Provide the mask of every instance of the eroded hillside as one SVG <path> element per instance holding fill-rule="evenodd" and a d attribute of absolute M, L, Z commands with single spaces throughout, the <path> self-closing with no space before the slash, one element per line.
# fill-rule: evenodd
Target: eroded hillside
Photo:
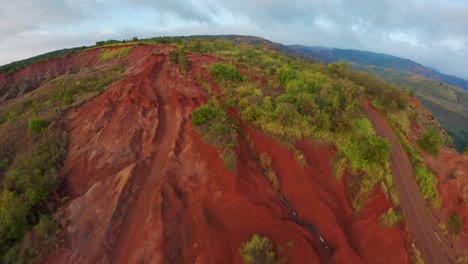
<path fill-rule="evenodd" d="M 186 41 L 173 44 L 147 44 L 101 47 L 27 66 L 16 72 L 0 75 L 4 114 L 8 114 L 0 128 L 12 141 L 15 128 L 29 138 L 31 133 L 26 128 L 30 118 L 39 116 L 52 124 L 63 123 L 68 137 L 67 153 L 59 172 L 63 184 L 51 193 L 61 198 L 52 201 L 56 209 L 42 211 L 51 215 L 61 224 L 60 233 L 44 255 L 22 250 L 28 244 L 19 236 L 7 242 L 15 247 L 7 253 L 46 263 L 244 263 L 252 253 L 246 244 L 257 234 L 268 241 L 261 254 L 271 253 L 268 261 L 327 263 L 413 263 L 418 255 L 411 233 L 401 219 L 400 201 L 392 180 L 388 159 L 390 152 L 388 142 L 377 136 L 359 106 L 365 96 L 375 101 L 376 106 L 394 116 L 407 108 L 406 95 L 395 90 L 377 92 L 356 84 L 341 76 L 347 69 L 310 64 L 261 47 L 238 45 L 223 41 L 207 42 Z M 8 185 L 15 159 L 11 158 L 5 167 L 3 192 L 14 192 L 17 187 Z M 437 210 L 439 198 L 433 181 L 424 199 Z M 24 100 L 31 100 L 37 108 L 24 107 Z M 27 220 L 32 227 L 40 221 L 33 217 Z M 25 234 L 36 234 L 34 229 L 22 228 Z M 58 86 L 68 92 L 57 93 Z M 93 80 L 108 80 L 101 85 Z M 291 206 L 297 215 L 291 216 Z"/>

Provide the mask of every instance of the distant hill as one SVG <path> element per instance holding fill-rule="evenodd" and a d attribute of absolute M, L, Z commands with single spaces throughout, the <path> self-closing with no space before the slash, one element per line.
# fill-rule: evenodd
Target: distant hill
<path fill-rule="evenodd" d="M 327 48 L 319 47 L 310 47 L 298 45 L 287 46 L 295 53 L 299 55 L 304 55 L 306 54 L 323 61 L 327 63 L 339 61 L 349 61 L 362 64 L 379 66 L 383 67 L 411 73 L 429 78 L 433 80 L 440 81 L 457 86 L 465 90 L 468 90 L 468 81 L 458 77 L 441 73 L 435 70 L 410 60 L 386 54 L 376 53 L 366 51 L 346 49 Z"/>

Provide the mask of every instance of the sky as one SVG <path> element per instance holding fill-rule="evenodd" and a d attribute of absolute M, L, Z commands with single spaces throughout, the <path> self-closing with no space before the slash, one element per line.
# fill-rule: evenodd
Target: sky
<path fill-rule="evenodd" d="M 241 34 L 258 36 L 284 44 L 296 44 L 365 50 L 389 54 L 411 59 L 421 64 L 435 68 L 442 72 L 468 79 L 468 0 L 263 0 L 237 0 L 231 1 L 197 0 L 0 0 L 0 65 L 59 49 L 92 45 L 97 41 L 112 39 L 129 39 L 133 37 L 143 38 L 161 36 L 210 34 Z"/>

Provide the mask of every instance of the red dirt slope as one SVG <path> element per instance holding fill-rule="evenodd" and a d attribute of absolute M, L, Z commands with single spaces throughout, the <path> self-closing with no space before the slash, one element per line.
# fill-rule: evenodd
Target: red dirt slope
<path fill-rule="evenodd" d="M 171 47 L 145 45 L 131 52 L 127 59 L 133 66 L 126 71 L 126 78 L 115 84 L 96 99 L 68 114 L 71 139 L 69 153 L 62 172 L 66 179 L 67 193 L 71 199 L 63 209 L 65 245 L 43 263 L 242 263 L 239 251 L 240 243 L 247 240 L 254 233 L 266 235 L 276 243 L 279 257 L 290 263 L 327 263 L 326 256 L 317 237 L 291 221 L 287 210 L 281 203 L 277 194 L 263 175 L 260 166 L 242 139 L 238 148 L 239 162 L 237 173 L 231 173 L 224 168 L 216 149 L 201 141 L 198 135 L 193 132 L 190 117 L 192 110 L 209 99 L 208 93 L 192 79 L 202 76 L 209 78 L 203 66 L 216 62 L 214 58 L 203 55 L 189 55 L 191 69 L 188 76 L 182 76 L 176 67 L 169 62 L 168 54 Z M 245 133 L 250 135 L 256 153 L 267 152 L 272 156 L 274 169 L 278 172 L 283 193 L 298 212 L 300 221 L 315 225 L 335 250 L 331 260 L 336 263 L 410 263 L 406 250 L 406 234 L 399 228 L 381 229 L 377 217 L 389 207 L 389 203 L 378 189 L 374 198 L 368 203 L 359 217 L 354 216 L 348 201 L 344 181 L 337 181 L 332 178 L 330 161 L 335 151 L 326 145 L 317 147 L 302 142 L 297 146 L 306 156 L 308 164 L 303 167 L 295 160 L 293 153 L 270 138 L 254 130 L 244 128 Z M 152 53 L 152 49 L 158 49 L 165 54 Z"/>

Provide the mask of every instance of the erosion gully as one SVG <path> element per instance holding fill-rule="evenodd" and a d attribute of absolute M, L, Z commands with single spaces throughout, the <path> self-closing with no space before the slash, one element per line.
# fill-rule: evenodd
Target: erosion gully
<path fill-rule="evenodd" d="M 333 254 L 333 250 L 332 248 L 320 233 L 317 228 L 310 224 L 304 223 L 300 221 L 299 222 L 298 214 L 294 208 L 284 197 L 282 193 L 278 190 L 279 197 L 282 204 L 286 207 L 287 207 L 290 212 L 291 220 L 295 223 L 304 228 L 308 231 L 316 236 L 320 241 L 326 253 L 327 257 L 329 263 L 333 263 L 331 261 L 331 255 Z"/>
<path fill-rule="evenodd" d="M 333 249 L 328 243 L 315 226 L 307 223 L 304 223 L 299 220 L 298 213 L 289 201 L 285 198 L 279 188 L 277 191 L 279 196 L 280 202 L 288 209 L 290 213 L 291 220 L 295 223 L 308 231 L 318 238 L 322 245 L 324 249 L 327 256 L 327 260 L 329 264 L 332 264 L 331 257 L 333 253 Z M 244 140 L 248 148 L 250 153 L 255 160 L 258 161 L 258 157 L 252 149 L 242 129 L 240 129 L 239 134 Z M 263 171 L 263 173 L 266 177 L 266 171 Z"/>

